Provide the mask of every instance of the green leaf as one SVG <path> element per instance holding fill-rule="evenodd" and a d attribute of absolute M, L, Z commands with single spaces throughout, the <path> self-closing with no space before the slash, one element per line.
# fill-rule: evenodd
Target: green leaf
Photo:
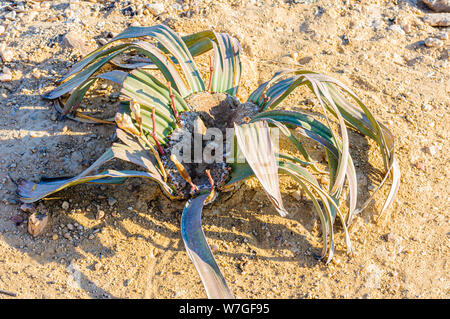
<path fill-rule="evenodd" d="M 151 153 L 143 146 L 143 142 L 135 142 L 129 135 L 118 129 L 118 135 L 127 145 L 114 144 L 112 148 L 108 149 L 103 155 L 88 168 L 81 173 L 73 177 L 58 179 L 44 180 L 37 184 L 29 181 L 22 180 L 19 184 L 18 191 L 21 201 L 28 203 L 33 202 L 66 188 L 72 186 L 82 183 L 117 183 L 123 181 L 124 178 L 133 177 L 142 177 L 149 178 L 157 182 L 169 197 L 176 197 L 176 195 L 170 187 L 163 180 L 160 172 L 155 165 L 156 161 Z M 92 174 L 104 164 L 114 158 L 117 158 L 134 163 L 146 169 L 146 172 L 136 171 L 122 171 L 108 170 L 104 172 L 96 174 Z"/>
<path fill-rule="evenodd" d="M 214 70 L 212 76 L 211 90 L 214 92 L 224 92 L 234 96 L 237 94 L 241 73 L 241 64 L 239 55 L 241 50 L 239 43 L 236 39 L 224 33 L 215 33 L 217 44 L 211 40 L 214 51 Z"/>
<path fill-rule="evenodd" d="M 282 216 L 287 215 L 287 211 L 284 209 L 279 186 L 278 172 L 269 128 L 266 121 L 259 121 L 255 123 L 245 124 L 239 126 L 235 124 L 235 133 L 238 145 L 240 150 L 249 164 L 278 213 Z"/>
<path fill-rule="evenodd" d="M 205 288 L 208 298 L 217 299 L 229 299 L 234 298 L 216 262 L 209 246 L 207 242 L 202 228 L 201 217 L 203 206 L 210 193 L 200 195 L 188 201 L 182 213 L 181 224 L 181 233 L 186 249 L 188 255 L 198 272 Z"/>
<path fill-rule="evenodd" d="M 378 143 L 386 171 L 386 176 L 395 177 L 391 172 L 394 164 L 394 138 L 391 132 L 382 124 L 378 122 L 360 99 L 347 87 L 339 81 L 328 76 L 305 70 L 283 70 L 275 74 L 271 80 L 261 85 L 250 95 L 249 100 L 258 105 L 263 109 L 273 108 L 277 106 L 298 86 L 305 85 L 315 94 L 319 101 L 326 119 L 329 124 L 328 111 L 338 119 L 342 137 L 342 141 L 330 130 L 333 135 L 333 144 L 338 150 L 337 162 L 333 159 L 330 165 L 330 179 L 333 185 L 330 191 L 337 198 L 341 191 L 347 175 L 351 194 L 350 202 L 351 210 L 350 218 L 356 210 L 352 209 L 356 204 L 356 180 L 354 172 L 353 164 L 348 151 L 348 135 L 345 127 L 346 125 L 373 139 Z M 400 173 L 398 169 L 395 175 L 397 180 L 393 181 L 390 194 L 396 193 Z M 349 102 L 339 90 L 339 89 L 348 94 L 356 104 Z M 393 200 L 389 195 L 386 204 Z M 327 152 L 332 152 L 330 145 L 328 145 Z M 380 187 L 387 179 L 383 178 Z"/>

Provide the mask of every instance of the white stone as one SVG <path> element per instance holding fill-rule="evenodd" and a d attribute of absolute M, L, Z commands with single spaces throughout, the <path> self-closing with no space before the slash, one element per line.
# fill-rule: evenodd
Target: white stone
<path fill-rule="evenodd" d="M 441 40 L 448 40 L 449 37 L 447 32 L 442 32 L 440 33 L 436 36 L 436 37 Z"/>
<path fill-rule="evenodd" d="M 66 210 L 69 208 L 69 202 L 65 201 L 62 203 L 62 207 L 65 211 Z"/>
<path fill-rule="evenodd" d="M 428 37 L 430 38 L 425 39 L 424 44 L 425 42 L 425 46 L 430 47 L 442 47 L 444 45 L 443 41 L 436 38 Z"/>
<path fill-rule="evenodd" d="M 431 146 L 427 146 L 425 149 L 426 152 L 432 156 L 434 156 L 436 153 L 436 147 L 432 145 Z"/>
<path fill-rule="evenodd" d="M 153 15 L 158 15 L 162 14 L 165 10 L 164 4 L 162 3 L 154 3 L 152 4 L 148 4 L 146 5 L 147 9 L 149 9 Z"/>
<path fill-rule="evenodd" d="M 12 76 L 11 74 L 7 74 L 1 73 L 0 76 L 0 82 L 8 82 L 12 80 Z"/>
<path fill-rule="evenodd" d="M 403 29 L 400 25 L 394 24 L 395 25 L 391 25 L 389 28 L 390 31 L 403 35 L 405 35 L 405 31 Z"/>
<path fill-rule="evenodd" d="M 10 11 L 10 12 L 4 15 L 4 17 L 8 20 L 14 20 L 16 17 L 16 12 L 14 11 Z"/>
<path fill-rule="evenodd" d="M 12 50 L 6 49 L 4 51 L 3 49 L 0 53 L 2 59 L 4 63 L 11 62 L 13 60 L 14 54 Z"/>
<path fill-rule="evenodd" d="M 430 111 L 434 108 L 432 106 L 427 103 L 425 103 L 422 107 L 423 110 L 426 111 Z"/>

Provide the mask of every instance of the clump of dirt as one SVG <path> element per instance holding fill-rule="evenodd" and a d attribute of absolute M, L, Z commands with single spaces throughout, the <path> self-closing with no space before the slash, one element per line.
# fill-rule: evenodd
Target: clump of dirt
<path fill-rule="evenodd" d="M 242 104 L 237 98 L 224 93 L 214 93 L 203 92 L 191 95 L 186 102 L 192 107 L 192 111 L 188 111 L 180 114 L 180 125 L 169 137 L 169 141 L 162 159 L 166 168 L 169 180 L 183 197 L 188 197 L 197 190 L 181 176 L 171 156 L 175 156 L 187 171 L 193 183 L 199 190 L 211 187 L 207 173 L 207 169 L 216 186 L 224 183 L 228 179 L 230 168 L 226 163 L 227 149 L 227 138 L 231 138 L 227 132 L 227 128 L 234 128 L 234 123 L 242 124 L 246 118 L 256 113 L 257 109 L 256 105 L 247 102 Z"/>

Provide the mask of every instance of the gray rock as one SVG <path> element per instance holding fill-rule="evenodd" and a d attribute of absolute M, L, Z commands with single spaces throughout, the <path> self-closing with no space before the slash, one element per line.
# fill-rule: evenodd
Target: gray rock
<path fill-rule="evenodd" d="M 71 157 L 71 161 L 75 163 L 81 163 L 83 160 L 83 156 L 81 152 L 80 151 L 76 151 L 72 153 Z"/>
<path fill-rule="evenodd" d="M 389 31 L 403 35 L 405 35 L 405 32 L 401 26 L 396 24 L 394 24 L 389 27 Z"/>
<path fill-rule="evenodd" d="M 425 42 L 425 46 L 430 47 L 441 47 L 445 44 L 444 43 L 442 40 L 435 38 L 430 37 L 426 39 L 425 38 L 424 44 Z"/>
<path fill-rule="evenodd" d="M 450 0 L 422 0 L 429 8 L 436 12 L 450 12 Z"/>
<path fill-rule="evenodd" d="M 5 19 L 10 20 L 15 20 L 16 16 L 16 12 L 14 11 L 10 11 L 10 12 L 4 15 Z"/>
<path fill-rule="evenodd" d="M 110 198 L 109 196 L 108 201 L 109 206 L 114 206 L 114 205 L 117 201 L 115 198 L 111 197 Z"/>
<path fill-rule="evenodd" d="M 436 26 L 445 27 L 450 26 L 450 13 L 432 13 L 430 14 L 426 14 L 423 19 L 424 22 L 432 26 Z"/>
<path fill-rule="evenodd" d="M 83 55 L 84 55 L 90 52 L 92 48 L 89 46 L 87 42 L 83 36 L 80 32 L 73 31 L 69 31 L 63 38 L 63 45 L 68 48 L 72 48 L 77 50 Z"/>
<path fill-rule="evenodd" d="M 448 40 L 449 37 L 447 32 L 442 32 L 437 35 L 436 36 L 438 39 L 443 40 Z"/>

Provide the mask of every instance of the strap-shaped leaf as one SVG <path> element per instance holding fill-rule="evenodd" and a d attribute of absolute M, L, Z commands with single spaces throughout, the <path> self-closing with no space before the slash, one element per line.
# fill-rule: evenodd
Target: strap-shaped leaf
<path fill-rule="evenodd" d="M 239 55 L 241 50 L 239 43 L 236 39 L 224 33 L 215 33 L 216 42 L 212 42 L 214 50 L 214 70 L 212 76 L 211 90 L 214 92 L 225 92 L 231 95 L 235 96 L 238 90 L 241 73 L 241 64 Z"/>
<path fill-rule="evenodd" d="M 234 298 L 216 262 L 209 246 L 207 242 L 202 228 L 201 217 L 203 206 L 210 193 L 200 195 L 188 201 L 182 213 L 181 224 L 181 232 L 188 256 L 193 263 L 199 274 L 206 291 L 208 298 L 217 299 L 229 299 Z"/>
<path fill-rule="evenodd" d="M 168 82 L 169 80 L 173 87 L 183 96 L 189 96 L 192 92 L 187 86 L 187 84 L 181 75 L 174 62 L 162 51 L 152 44 L 143 41 L 139 41 L 114 52 L 89 65 L 84 69 L 70 78 L 53 90 L 44 95 L 44 98 L 50 99 L 54 99 L 63 95 L 71 91 L 84 83 L 97 71 L 117 55 L 131 49 L 135 50 L 151 59 L 162 73 Z"/>
<path fill-rule="evenodd" d="M 139 27 L 133 26 L 126 29 L 115 37 L 109 42 L 103 46 L 93 51 L 72 67 L 62 80 L 64 80 L 77 73 L 90 64 L 102 57 L 121 49 L 132 45 L 132 43 L 124 43 L 114 46 L 117 41 L 145 37 L 153 37 L 160 41 L 157 46 L 168 54 L 170 51 L 166 49 L 165 45 L 169 45 L 172 41 L 171 49 L 174 53 L 173 63 L 179 63 L 174 55 L 177 55 L 183 63 L 187 64 L 187 68 L 182 66 L 184 70 L 190 70 L 186 75 L 195 79 L 191 80 L 194 82 L 193 88 L 201 88 L 203 83 L 201 79 L 194 63 L 192 57 L 203 53 L 211 49 L 211 45 L 203 33 L 190 35 L 189 42 L 185 41 L 184 36 L 180 39 L 178 35 L 164 25 L 156 25 L 148 27 Z M 130 68 L 143 67 L 155 69 L 158 68 L 150 59 L 143 63 L 136 63 Z M 116 59 L 112 59 L 113 64 L 117 64 Z M 211 38 L 210 33 L 207 33 L 208 38 Z M 169 35 L 163 34 L 169 32 Z M 192 51 L 190 47 L 194 47 Z"/>
<path fill-rule="evenodd" d="M 77 109 L 81 103 L 82 100 L 89 89 L 93 85 L 97 79 L 101 79 L 110 81 L 121 85 L 128 75 L 124 72 L 116 70 L 108 72 L 90 78 L 80 85 L 73 90 L 70 96 L 65 103 L 62 111 L 62 115 L 65 115 Z"/>
<path fill-rule="evenodd" d="M 108 55 L 107 55 L 89 66 L 69 79 L 53 90 L 45 94 L 43 98 L 50 99 L 54 99 L 59 97 L 65 94 L 70 92 L 79 86 L 83 84 L 98 70 L 107 63 L 114 57 L 119 54 L 125 51 L 128 48 L 123 48 Z"/>
<path fill-rule="evenodd" d="M 69 70 L 60 80 L 61 83 L 75 74 L 79 72 L 92 63 L 117 51 L 123 52 L 128 47 L 133 43 L 125 43 L 115 46 L 111 46 L 111 44 L 107 44 L 104 46 L 90 53 L 80 61 L 73 65 Z M 114 58 L 108 59 L 113 60 Z"/>
<path fill-rule="evenodd" d="M 19 184 L 18 191 L 21 201 L 26 202 L 33 202 L 66 188 L 72 186 L 82 183 L 95 183 L 96 181 L 100 183 L 117 183 L 128 177 L 144 177 L 149 178 L 157 182 L 169 197 L 176 197 L 176 195 L 170 187 L 163 180 L 160 172 L 155 165 L 156 161 L 151 153 L 145 148 L 141 142 L 132 139 L 132 137 L 121 130 L 117 130 L 117 134 L 120 139 L 126 143 L 126 145 L 115 144 L 108 150 L 88 168 L 81 173 L 73 177 L 58 179 L 43 180 L 38 184 L 28 181 L 22 180 Z M 104 172 L 96 174 L 92 174 L 104 164 L 114 158 L 118 158 L 122 160 L 129 161 L 146 169 L 146 172 L 134 171 L 122 171 L 108 170 Z"/>
<path fill-rule="evenodd" d="M 264 109 L 273 108 L 280 104 L 295 88 L 301 85 L 306 85 L 315 94 L 324 110 L 325 117 L 328 121 L 327 111 L 338 118 L 342 136 L 342 143 L 334 133 L 335 143 L 339 150 L 337 162 L 330 163 L 336 168 L 330 171 L 330 179 L 334 182 L 331 190 L 336 198 L 341 191 L 345 179 L 344 175 L 351 179 L 349 183 L 351 193 L 355 194 L 355 178 L 350 170 L 355 170 L 347 165 L 353 165 L 348 152 L 348 136 L 342 122 L 375 140 L 379 145 L 386 171 L 386 176 L 393 177 L 392 170 L 394 162 L 394 139 L 392 133 L 382 124 L 378 122 L 360 99 L 347 87 L 339 81 L 328 76 L 305 70 L 284 70 L 276 73 L 272 79 L 259 87 L 250 95 L 249 100 L 258 105 Z M 349 94 L 356 106 L 344 97 L 338 88 Z M 393 181 L 390 194 L 396 193 L 397 181 Z M 350 207 L 354 207 L 355 199 L 353 194 Z M 386 178 L 382 179 L 380 186 L 384 184 Z M 378 192 L 379 187 L 372 195 Z M 388 200 L 393 199 L 388 195 Z M 396 176 L 400 174 L 398 169 Z M 291 77 L 286 79 L 287 75 Z"/>
<path fill-rule="evenodd" d="M 333 224 L 336 216 L 339 216 L 344 226 L 344 230 L 346 238 L 346 242 L 349 254 L 351 251 L 351 244 L 346 225 L 341 212 L 335 199 L 328 194 L 320 185 L 315 177 L 309 173 L 306 169 L 296 164 L 280 160 L 277 163 L 280 172 L 290 175 L 299 185 L 305 192 L 312 201 L 321 221 L 323 241 L 324 244 L 321 255 L 322 259 L 328 253 L 327 263 L 330 262 L 334 254 L 334 239 Z M 248 163 L 236 163 L 231 164 L 233 168 L 231 181 L 224 185 L 225 189 L 229 188 L 236 183 L 254 175 L 252 170 Z M 322 207 L 319 203 L 319 199 L 323 203 Z M 278 158 L 288 157 L 287 156 L 286 155 Z"/>
<path fill-rule="evenodd" d="M 335 182 L 336 173 L 338 169 L 338 159 L 340 141 L 336 142 L 333 138 L 330 129 L 309 115 L 298 111 L 271 110 L 261 113 L 255 116 L 252 121 L 260 120 L 264 119 L 275 124 L 278 123 L 287 123 L 296 127 L 298 132 L 302 135 L 315 141 L 322 145 L 331 156 L 328 161 L 330 168 L 329 172 L 330 176 L 330 183 L 332 186 Z M 349 156 L 346 170 L 346 174 L 349 185 L 350 199 L 350 206 L 349 220 L 356 210 L 357 196 L 357 187 L 356 174 L 352 158 Z M 285 133 L 283 127 L 278 126 L 281 130 L 281 132 Z M 339 198 L 336 193 L 335 198 Z M 300 152 L 305 155 L 301 150 L 300 148 Z M 309 159 L 305 156 L 308 161 Z"/>
<path fill-rule="evenodd" d="M 259 121 L 255 123 L 245 124 L 239 126 L 235 124 L 235 133 L 237 142 L 240 150 L 249 164 L 262 186 L 270 200 L 279 214 L 283 216 L 287 215 L 287 211 L 284 209 L 279 186 L 278 171 L 271 139 L 269 127 L 265 121 Z"/>
<path fill-rule="evenodd" d="M 192 93 L 203 91 L 205 90 L 204 84 L 196 65 L 186 45 L 180 37 L 176 33 L 166 26 L 161 24 L 161 25 L 154 26 L 158 29 L 149 35 L 149 36 L 154 38 L 166 49 L 175 57 L 178 63 L 184 72 L 184 74 L 188 82 Z"/>
<path fill-rule="evenodd" d="M 346 222 L 336 200 L 325 191 L 321 188 L 316 179 L 305 169 L 298 165 L 293 164 L 288 162 L 279 162 L 279 166 L 282 171 L 289 174 L 295 179 L 297 179 L 307 183 L 311 187 L 315 190 L 322 200 L 325 210 L 328 214 L 329 221 L 328 222 L 330 226 L 333 222 L 335 217 L 338 216 L 344 229 L 345 236 L 346 240 L 347 252 L 351 253 L 352 249 L 347 227 Z M 329 255 L 328 262 L 332 259 Z"/>
<path fill-rule="evenodd" d="M 320 257 L 324 258 L 328 252 L 328 262 L 331 261 L 334 254 L 334 238 L 333 223 L 334 219 L 331 212 L 329 205 L 324 205 L 325 213 L 323 211 L 318 201 L 318 197 L 311 191 L 304 181 L 300 178 L 293 172 L 297 171 L 301 169 L 298 166 L 290 165 L 280 161 L 278 164 L 281 172 L 283 172 L 293 177 L 295 181 L 299 184 L 302 189 L 312 201 L 315 209 L 319 216 L 321 222 L 323 245 L 322 252 Z M 318 185 L 317 181 L 315 181 L 314 177 L 310 175 L 310 183 L 315 183 Z M 308 173 L 306 171 L 305 174 L 307 176 Z M 329 237 L 329 243 L 327 242 Z"/>
<path fill-rule="evenodd" d="M 133 163 L 143 168 L 148 172 L 156 176 L 161 175 L 161 172 L 157 169 L 158 165 L 156 160 L 154 156 L 150 152 L 148 147 L 145 142 L 138 138 L 134 137 L 120 129 L 116 129 L 116 134 L 119 139 L 125 144 L 114 143 L 111 148 L 116 158 Z M 161 178 L 159 182 L 164 182 Z"/>
<path fill-rule="evenodd" d="M 171 29 L 164 25 L 161 24 L 149 27 L 131 27 L 124 31 L 113 39 L 112 41 L 128 38 L 143 37 L 143 36 L 155 39 L 158 43 L 158 46 L 164 51 L 171 54 L 176 59 L 169 62 L 173 63 L 178 63 L 183 71 L 187 81 L 188 86 L 187 87 L 189 93 L 199 92 L 204 90 L 204 85 L 199 72 L 191 54 L 188 48 L 182 39 Z M 184 97 L 186 96 L 185 92 L 180 91 Z"/>

